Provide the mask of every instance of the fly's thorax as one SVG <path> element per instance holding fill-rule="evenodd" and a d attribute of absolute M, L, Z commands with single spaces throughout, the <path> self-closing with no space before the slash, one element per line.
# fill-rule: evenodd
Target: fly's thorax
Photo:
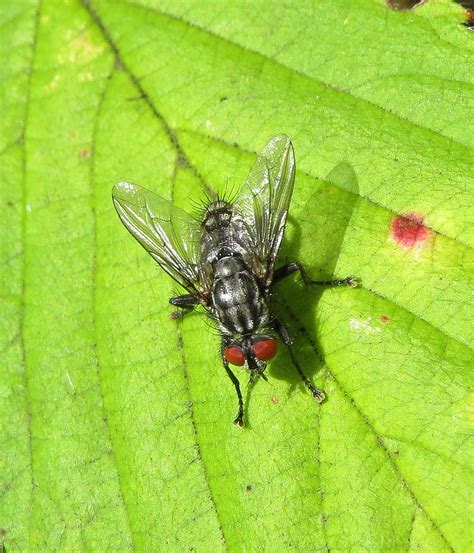
<path fill-rule="evenodd" d="M 250 254 L 249 249 L 250 240 L 248 229 L 241 215 L 233 210 L 233 205 L 222 200 L 217 200 L 207 207 L 201 227 L 201 263 L 204 264 L 208 263 L 212 264 L 217 260 L 225 256 L 239 255 L 245 257 Z"/>
<path fill-rule="evenodd" d="M 231 204 L 223 200 L 216 200 L 209 205 L 206 209 L 203 221 L 202 223 L 203 231 L 207 233 L 211 233 L 221 228 L 225 228 L 230 224 L 233 212 Z"/>

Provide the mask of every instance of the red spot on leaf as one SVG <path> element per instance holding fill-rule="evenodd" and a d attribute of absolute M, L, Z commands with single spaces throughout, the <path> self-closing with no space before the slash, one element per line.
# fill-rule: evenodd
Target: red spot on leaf
<path fill-rule="evenodd" d="M 394 217 L 391 222 L 391 232 L 392 238 L 402 246 L 410 248 L 416 244 L 422 245 L 426 241 L 429 236 L 430 232 L 428 228 L 424 226 L 422 216 L 415 213 L 410 213 L 403 215 Z"/>
<path fill-rule="evenodd" d="M 388 324 L 390 321 L 390 317 L 387 316 L 387 315 L 383 315 L 380 317 L 380 321 L 385 324 Z"/>

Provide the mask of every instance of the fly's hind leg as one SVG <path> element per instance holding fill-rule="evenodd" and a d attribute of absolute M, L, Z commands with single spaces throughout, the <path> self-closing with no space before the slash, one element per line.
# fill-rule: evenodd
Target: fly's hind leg
<path fill-rule="evenodd" d="M 286 329 L 279 319 L 275 318 L 271 324 L 272 328 L 276 331 L 288 349 L 292 362 L 302 380 L 316 401 L 320 403 L 326 398 L 325 393 L 321 390 L 313 385 L 309 379 L 304 373 L 300 366 L 293 349 L 291 340 Z"/>
<path fill-rule="evenodd" d="M 302 264 L 298 262 L 292 262 L 274 271 L 273 282 L 277 282 L 287 277 L 296 272 L 299 272 L 305 284 L 309 285 L 330 286 L 340 286 L 357 287 L 359 283 L 358 278 L 350 276 L 343 279 L 339 279 L 323 281 L 312 280 L 306 272 Z"/>

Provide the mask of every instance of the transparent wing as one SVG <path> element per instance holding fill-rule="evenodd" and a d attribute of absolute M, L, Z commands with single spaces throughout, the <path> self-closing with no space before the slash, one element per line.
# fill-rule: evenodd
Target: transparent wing
<path fill-rule="evenodd" d="M 279 134 L 269 141 L 256 161 L 250 173 L 238 199 L 235 203 L 235 210 L 241 214 L 247 226 L 251 242 L 249 251 L 253 252 L 252 258 L 253 268 L 255 272 L 267 286 L 271 283 L 274 265 L 282 240 L 289 207 L 293 190 L 295 174 L 295 159 L 293 147 L 289 138 L 283 134 Z"/>
<path fill-rule="evenodd" d="M 112 193 L 113 203 L 120 218 L 127 229 L 168 274 L 191 293 L 200 293 L 198 265 L 198 254 L 200 231 L 199 224 L 191 216 L 175 207 L 171 202 L 160 197 L 152 192 L 132 183 L 120 182 L 114 186 Z"/>

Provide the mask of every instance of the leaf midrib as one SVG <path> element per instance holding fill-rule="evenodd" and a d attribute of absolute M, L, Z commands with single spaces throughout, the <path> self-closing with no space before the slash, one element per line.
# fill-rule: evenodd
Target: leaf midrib
<path fill-rule="evenodd" d="M 185 343 L 181 326 L 178 322 L 175 326 L 177 339 L 176 340 L 176 347 L 180 350 L 181 365 L 185 386 L 186 393 L 190 401 L 189 407 L 190 419 L 194 441 L 196 445 L 198 458 L 202 469 L 204 481 L 208 491 L 208 496 L 217 520 L 217 524 L 223 546 L 225 551 L 229 551 L 222 521 L 213 492 L 207 468 L 202 456 L 201 447 L 197 430 L 194 406 L 189 381 L 189 372 L 185 352 Z M 190 165 L 185 153 L 182 149 L 174 132 L 170 129 L 171 134 L 176 137 L 175 147 L 176 151 L 176 157 L 172 179 L 171 198 L 174 198 L 176 183 L 176 179 L 180 163 L 184 158 L 186 165 L 201 182 L 205 186 L 205 182 L 194 167 Z M 167 128 L 169 128 L 167 122 L 163 120 Z M 155 108 L 150 106 L 154 114 Z"/>
<path fill-rule="evenodd" d="M 176 324 L 177 343 L 176 346 L 181 345 L 180 351 L 181 355 L 181 366 L 185 383 L 186 392 L 190 400 L 190 417 L 194 438 L 197 448 L 197 452 L 202 469 L 205 483 L 209 493 L 209 499 L 216 516 L 218 528 L 220 533 L 223 545 L 225 550 L 229 551 L 222 521 L 213 492 L 207 467 L 202 457 L 201 449 L 201 445 L 199 441 L 196 424 L 195 413 L 189 383 L 189 374 L 184 349 L 185 351 L 185 343 L 181 328 L 179 324 Z"/>

